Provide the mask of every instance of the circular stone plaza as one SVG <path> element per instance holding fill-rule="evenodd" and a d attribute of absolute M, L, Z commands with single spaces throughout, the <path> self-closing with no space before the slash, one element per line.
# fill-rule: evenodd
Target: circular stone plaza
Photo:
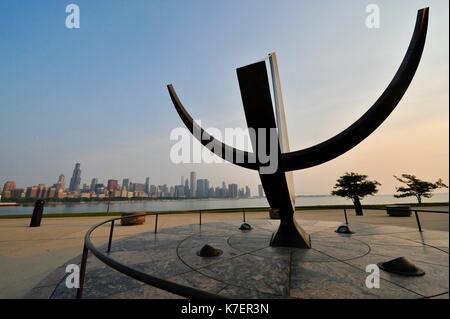
<path fill-rule="evenodd" d="M 279 224 L 279 220 L 270 219 L 267 212 L 253 212 L 243 216 L 252 229 L 240 229 L 243 221 L 239 213 L 221 212 L 200 215 L 186 214 L 147 216 L 145 224 L 137 226 L 121 226 L 118 219 L 114 228 L 107 222 L 95 228 L 87 237 L 93 248 L 88 250 L 85 276 L 82 276 L 82 298 L 182 298 L 195 296 L 199 293 L 209 298 L 262 298 L 267 299 L 282 298 L 286 299 L 299 298 L 327 299 L 331 298 L 370 299 L 449 298 L 448 214 L 420 213 L 423 232 L 418 231 L 415 217 L 389 217 L 385 211 L 365 210 L 365 216 L 357 217 L 349 210 L 349 225 L 353 233 L 342 234 L 335 231 L 342 223 L 342 213 L 338 210 L 297 211 L 296 218 L 303 229 L 310 235 L 311 249 L 271 247 L 270 241 Z M 26 298 L 42 298 L 65 299 L 77 298 L 81 290 L 68 286 L 70 273 L 65 267 L 70 264 L 80 264 L 83 258 L 79 255 L 47 272 L 43 279 L 26 294 Z M 405 276 L 386 271 L 374 266 L 403 257 L 415 267 L 426 274 L 419 276 Z M 202 257 L 199 253 L 207 244 L 221 253 L 213 257 Z M 47 218 L 47 224 L 53 228 L 58 219 Z M 79 254 L 83 246 L 79 236 L 83 232 L 77 231 Z M 84 225 L 85 230 L 89 223 L 87 218 Z M 39 231 L 45 231 L 45 223 Z M 91 219 L 90 226 L 96 223 Z M 108 248 L 110 234 L 112 239 Z"/>

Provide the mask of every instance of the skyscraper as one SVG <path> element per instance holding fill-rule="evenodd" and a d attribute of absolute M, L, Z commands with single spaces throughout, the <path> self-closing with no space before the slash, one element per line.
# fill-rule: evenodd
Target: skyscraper
<path fill-rule="evenodd" d="M 129 188 L 134 192 L 138 192 L 142 193 L 145 192 L 146 186 L 145 184 L 139 183 L 133 183 L 131 187 Z"/>
<path fill-rule="evenodd" d="M 258 187 L 258 197 L 260 197 L 260 198 L 264 197 L 264 192 L 263 188 L 261 184 L 259 184 Z"/>
<path fill-rule="evenodd" d="M 190 193 L 189 182 L 188 178 L 186 178 L 184 186 L 185 196 L 186 198 L 190 197 Z"/>
<path fill-rule="evenodd" d="M 59 177 L 57 182 L 55 186 L 57 191 L 64 191 L 65 189 L 65 177 L 62 173 Z"/>
<path fill-rule="evenodd" d="M 6 182 L 5 183 L 3 188 L 3 192 L 10 191 L 14 190 L 16 187 L 16 183 L 13 181 L 8 181 Z"/>
<path fill-rule="evenodd" d="M 209 197 L 209 192 L 210 184 L 208 179 L 205 179 L 204 182 L 204 197 L 207 198 Z"/>
<path fill-rule="evenodd" d="M 43 184 L 39 184 L 38 186 L 37 195 L 36 197 L 42 199 L 46 198 L 47 197 L 47 193 L 48 189 L 47 185 Z"/>
<path fill-rule="evenodd" d="M 229 184 L 228 190 L 228 194 L 230 198 L 237 198 L 238 196 L 238 185 L 233 183 L 234 184 Z"/>
<path fill-rule="evenodd" d="M 201 198 L 207 198 L 209 193 L 209 180 L 205 179 L 199 179 L 198 178 L 197 183 L 196 197 Z"/>
<path fill-rule="evenodd" d="M 251 191 L 249 186 L 247 185 L 245 188 L 245 198 L 250 198 L 251 196 Z"/>
<path fill-rule="evenodd" d="M 28 199 L 33 198 L 37 198 L 39 190 L 38 186 L 30 186 L 32 187 L 27 187 L 26 192 L 25 198 L 26 197 Z"/>
<path fill-rule="evenodd" d="M 148 177 L 146 177 L 145 182 L 145 191 L 148 195 L 150 192 L 150 178 Z"/>
<path fill-rule="evenodd" d="M 107 183 L 107 186 L 108 190 L 112 191 L 117 189 L 118 187 L 118 180 L 113 179 L 109 179 Z"/>
<path fill-rule="evenodd" d="M 0 193 L 1 194 L 6 198 L 12 197 L 11 196 L 12 191 L 16 188 L 16 183 L 13 181 L 7 181 L 4 185 L 3 189 Z"/>
<path fill-rule="evenodd" d="M 90 186 L 90 192 L 95 192 L 96 186 L 98 183 L 98 179 L 96 178 L 92 178 Z"/>
<path fill-rule="evenodd" d="M 259 184 L 258 187 L 258 197 L 264 197 L 264 189 L 263 189 L 261 184 Z"/>
<path fill-rule="evenodd" d="M 174 197 L 179 198 L 185 198 L 185 189 L 184 185 L 176 185 L 174 191 Z"/>
<path fill-rule="evenodd" d="M 228 190 L 227 186 L 224 180 L 222 183 L 221 197 L 225 198 L 226 196 L 227 198 L 229 193 Z"/>
<path fill-rule="evenodd" d="M 128 178 L 124 178 L 122 182 L 122 188 L 126 188 L 129 192 L 130 190 L 130 179 Z"/>
<path fill-rule="evenodd" d="M 190 197 L 193 198 L 196 196 L 196 188 L 197 184 L 196 177 L 196 172 L 192 171 L 190 174 Z"/>
<path fill-rule="evenodd" d="M 76 163 L 75 166 L 71 180 L 70 179 L 69 191 L 74 192 L 75 192 L 79 191 L 81 180 L 81 174 L 80 163 Z"/>

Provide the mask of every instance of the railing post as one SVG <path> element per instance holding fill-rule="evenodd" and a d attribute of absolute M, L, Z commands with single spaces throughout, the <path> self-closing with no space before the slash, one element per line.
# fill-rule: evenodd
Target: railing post
<path fill-rule="evenodd" d="M 114 228 L 115 222 L 115 220 L 112 220 L 110 229 L 109 238 L 108 247 L 107 252 L 109 253 L 111 250 L 112 240 Z"/>
<path fill-rule="evenodd" d="M 246 221 L 245 208 L 242 209 L 243 215 L 243 221 L 245 224 Z"/>
<path fill-rule="evenodd" d="M 156 214 L 155 221 L 155 226 L 154 233 L 156 234 L 157 233 L 158 219 L 159 214 Z"/>
<path fill-rule="evenodd" d="M 417 223 L 419 230 L 419 232 L 423 232 L 422 229 L 420 221 L 417 210 L 413 211 L 415 212 L 415 215 Z"/>
<path fill-rule="evenodd" d="M 202 210 L 199 210 L 199 224 L 201 227 L 202 223 Z"/>
<path fill-rule="evenodd" d="M 347 215 L 346 208 L 344 208 L 345 223 L 348 225 L 348 220 Z"/>
<path fill-rule="evenodd" d="M 88 252 L 89 252 L 85 242 L 83 247 L 83 251 L 82 256 L 80 270 L 79 284 L 79 288 L 77 290 L 76 299 L 80 299 L 82 298 L 84 285 L 86 269 L 87 264 Z"/>

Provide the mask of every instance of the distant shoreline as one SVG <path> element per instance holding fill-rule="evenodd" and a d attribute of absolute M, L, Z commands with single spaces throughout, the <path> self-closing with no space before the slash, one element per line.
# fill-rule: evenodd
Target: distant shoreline
<path fill-rule="evenodd" d="M 231 201 L 235 200 L 256 199 L 265 199 L 265 197 L 252 196 L 248 198 L 174 198 L 170 197 L 162 198 L 148 198 L 144 197 L 128 198 L 111 198 L 110 203 L 127 203 L 134 202 L 157 201 L 175 201 L 206 200 L 210 201 L 219 200 Z M 76 198 L 78 199 L 66 199 L 60 200 L 50 199 L 46 199 L 46 205 L 52 206 L 68 204 L 79 204 L 102 203 L 108 203 L 110 199 L 106 198 L 102 198 L 86 199 Z M 33 206 L 37 199 L 29 200 L 13 199 L 9 198 L 0 200 L 0 207 L 23 206 Z M 329 197 L 332 195 L 321 194 L 317 195 L 296 195 L 295 198 L 322 198 Z M 389 196 L 393 197 L 395 194 L 378 194 L 375 196 Z M 447 195 L 450 193 L 436 193 L 433 195 Z"/>
<path fill-rule="evenodd" d="M 84 212 L 62 213 L 44 213 L 44 217 L 54 218 L 69 217 L 102 217 L 100 216 L 111 217 L 120 216 L 122 212 Z M 219 212 L 228 213 L 238 213 L 245 209 L 246 212 L 268 211 L 269 207 L 251 207 L 247 208 L 231 208 L 208 209 L 201 209 L 202 213 L 215 213 Z M 316 205 L 312 206 L 296 206 L 296 211 L 303 210 L 318 210 L 349 209 L 353 209 L 353 205 Z M 165 214 L 177 212 L 185 214 L 196 214 L 200 211 L 196 209 L 194 210 L 178 210 L 156 211 L 146 211 L 146 213 L 152 213 Z M 30 218 L 32 214 L 22 214 L 20 215 L 0 215 L 0 219 Z M 420 207 L 449 206 L 449 202 L 434 202 L 432 203 L 422 203 Z M 382 209 L 390 205 L 382 204 L 377 205 L 363 205 L 363 209 Z M 418 203 L 403 203 L 400 205 L 404 205 L 413 207 L 417 207 Z"/>
<path fill-rule="evenodd" d="M 174 198 L 170 197 L 162 198 L 111 198 L 110 203 L 146 202 L 144 201 L 178 201 L 201 200 L 228 200 L 255 199 L 263 199 L 266 197 L 258 197 L 254 197 L 244 198 Z M 58 205 L 59 204 L 78 204 L 101 203 L 108 203 L 110 199 L 106 198 L 99 199 L 98 198 L 94 199 L 72 199 L 62 200 L 44 199 L 46 202 L 46 204 Z M 12 199 L 15 202 L 4 202 L 0 201 L 0 207 L 5 206 L 28 206 L 33 205 L 39 199 L 27 200 L 22 200 Z M 316 197 L 316 195 L 299 195 L 295 197 Z M 327 195 L 317 195 L 318 197 Z M 7 201 L 11 200 L 9 197 Z"/>

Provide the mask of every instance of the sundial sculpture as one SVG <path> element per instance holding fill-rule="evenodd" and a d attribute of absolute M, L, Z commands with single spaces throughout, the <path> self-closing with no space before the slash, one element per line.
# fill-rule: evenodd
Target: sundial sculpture
<path fill-rule="evenodd" d="M 409 47 L 401 64 L 393 79 L 383 93 L 368 111 L 349 127 L 335 136 L 314 146 L 301 150 L 290 152 L 289 147 L 283 102 L 278 72 L 276 56 L 273 52 L 269 57 L 276 117 L 275 118 L 266 61 L 262 61 L 236 69 L 246 118 L 248 127 L 253 129 L 256 134 L 256 140 L 252 139 L 253 153 L 242 151 L 225 144 L 211 136 L 196 123 L 183 106 L 172 85 L 168 85 L 168 90 L 172 101 L 179 115 L 186 126 L 204 146 L 214 145 L 211 149 L 215 154 L 235 164 L 248 169 L 258 170 L 268 203 L 273 210 L 278 210 L 280 217 L 280 227 L 272 237 L 271 246 L 310 248 L 311 244 L 309 236 L 296 222 L 294 218 L 295 206 L 295 198 L 293 180 L 293 171 L 308 168 L 319 165 L 340 156 L 354 147 L 371 134 L 389 115 L 401 100 L 412 80 L 420 62 L 426 39 L 428 24 L 429 8 L 425 8 L 418 11 L 414 32 Z M 272 174 L 263 174 L 260 169 L 262 162 L 258 157 L 258 139 L 263 138 L 268 141 L 267 134 L 271 128 L 277 128 L 278 136 L 278 165 L 276 171 Z M 259 128 L 264 128 L 267 136 L 259 136 Z M 225 157 L 225 154 L 234 154 L 232 159 Z M 256 161 L 248 160 L 256 157 Z"/>

